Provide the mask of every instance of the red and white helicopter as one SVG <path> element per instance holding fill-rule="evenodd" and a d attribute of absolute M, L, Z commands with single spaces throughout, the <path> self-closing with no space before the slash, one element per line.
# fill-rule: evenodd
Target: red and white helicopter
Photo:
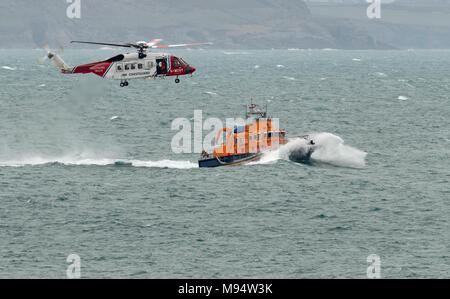
<path fill-rule="evenodd" d="M 128 80 L 142 78 L 151 78 L 171 76 L 176 76 L 175 83 L 180 83 L 179 76 L 186 75 L 192 75 L 196 68 L 188 64 L 181 58 L 165 53 L 159 53 L 147 52 L 147 49 L 164 48 L 203 45 L 212 43 L 198 43 L 186 44 L 164 45 L 156 45 L 163 40 L 156 39 L 149 42 L 141 41 L 134 43 L 128 43 L 120 44 L 80 41 L 71 41 L 71 43 L 77 43 L 101 45 L 133 48 L 137 48 L 137 53 L 132 53 L 120 54 L 105 60 L 72 67 L 66 64 L 62 58 L 55 52 L 48 51 L 47 57 L 55 63 L 56 67 L 60 69 L 62 74 L 93 73 L 107 79 L 121 80 L 120 87 L 128 86 Z"/>

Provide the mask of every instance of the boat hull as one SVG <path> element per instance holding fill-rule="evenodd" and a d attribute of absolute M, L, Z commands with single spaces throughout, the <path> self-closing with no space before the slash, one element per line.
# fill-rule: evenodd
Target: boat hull
<path fill-rule="evenodd" d="M 290 160 L 294 162 L 301 163 L 305 163 L 310 161 L 311 156 L 315 149 L 315 147 L 311 146 L 309 146 L 305 148 L 299 148 L 294 150 L 290 152 L 289 157 Z"/>
<path fill-rule="evenodd" d="M 199 167 L 209 167 L 228 166 L 232 166 L 245 164 L 253 161 L 257 161 L 262 155 L 262 153 L 246 153 L 244 154 L 229 155 L 227 156 L 217 157 L 202 159 L 199 160 Z"/>

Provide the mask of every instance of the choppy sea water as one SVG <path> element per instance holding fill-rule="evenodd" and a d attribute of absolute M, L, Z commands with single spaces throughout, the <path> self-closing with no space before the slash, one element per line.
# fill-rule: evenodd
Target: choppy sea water
<path fill-rule="evenodd" d="M 39 50 L 0 50 L 0 278 L 66 278 L 67 255 L 75 253 L 81 257 L 81 276 L 89 278 L 365 278 L 368 265 L 367 256 L 377 254 L 381 259 L 381 276 L 388 278 L 437 278 L 450 276 L 449 192 L 450 92 L 450 51 L 232 51 L 206 50 L 173 51 L 198 69 L 192 78 L 182 77 L 179 85 L 172 80 L 133 80 L 128 88 L 120 88 L 117 81 L 104 80 L 94 75 L 62 75 L 46 64 L 39 66 L 35 61 L 46 54 Z M 203 117 L 242 117 L 245 104 L 251 96 L 259 104 L 268 104 L 269 114 L 279 118 L 289 137 L 312 134 L 323 146 L 308 165 L 291 162 L 285 155 L 297 141 L 251 165 L 210 169 L 197 169 L 198 154 L 176 154 L 171 151 L 172 120 L 179 117 L 193 119 L 194 110 L 203 110 Z M 65 51 L 63 58 L 71 65 L 95 61 L 119 53 L 115 50 Z"/>

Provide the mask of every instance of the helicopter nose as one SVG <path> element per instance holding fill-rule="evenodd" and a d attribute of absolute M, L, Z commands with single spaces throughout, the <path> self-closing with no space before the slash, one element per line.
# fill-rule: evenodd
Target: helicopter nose
<path fill-rule="evenodd" d="M 195 72 L 196 68 L 192 66 L 187 66 L 185 69 L 186 74 L 193 74 L 191 73 Z"/>

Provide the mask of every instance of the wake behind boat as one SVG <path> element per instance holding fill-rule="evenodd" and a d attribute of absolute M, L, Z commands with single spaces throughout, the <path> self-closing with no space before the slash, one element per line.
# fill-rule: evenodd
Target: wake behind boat
<path fill-rule="evenodd" d="M 260 107 L 252 102 L 246 109 L 247 124 L 243 126 L 231 128 L 224 128 L 219 131 L 215 140 L 216 146 L 211 154 L 203 151 L 199 163 L 199 167 L 211 167 L 240 165 L 259 160 L 263 154 L 269 151 L 278 149 L 279 147 L 288 143 L 286 136 L 286 131 L 277 127 L 272 119 L 267 116 L 267 111 L 259 108 Z M 299 162 L 308 162 L 315 148 L 313 140 L 309 140 L 309 136 L 302 136 L 307 141 L 305 147 L 297 149 L 291 152 L 289 158 L 294 161 Z M 224 132 L 223 140 L 224 138 L 226 143 L 218 144 L 219 139 Z"/>

